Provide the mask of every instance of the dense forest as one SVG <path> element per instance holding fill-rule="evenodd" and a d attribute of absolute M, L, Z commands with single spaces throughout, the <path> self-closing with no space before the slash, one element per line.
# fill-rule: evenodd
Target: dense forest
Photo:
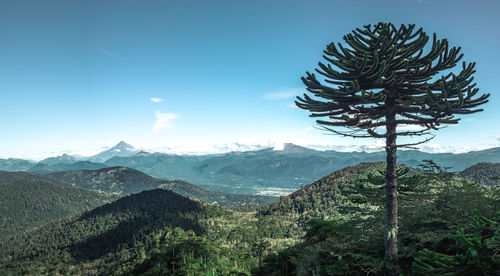
<path fill-rule="evenodd" d="M 49 222 L 86 211 L 102 205 L 116 199 L 115 197 L 78 188 L 65 186 L 61 183 L 45 177 L 21 172 L 4 172 L 0 171 L 0 243 L 8 234 L 17 234 L 34 227 L 40 226 Z"/>
<path fill-rule="evenodd" d="M 500 184 L 500 163 L 492 163 L 482 162 L 470 167 L 459 173 L 460 176 L 476 182 L 482 184 L 489 185 L 491 186 Z"/>
<path fill-rule="evenodd" d="M 385 166 L 382 162 L 364 163 L 337 171 L 272 204 L 236 206 L 228 208 L 211 205 L 160 189 L 130 195 L 81 214 L 54 221 L 38 228 L 5 237 L 0 244 L 0 275 L 30 274 L 109 275 L 350 275 L 381 275 L 383 267 L 383 227 L 384 207 L 381 169 Z M 400 184 L 400 262 L 405 275 L 441 275 L 453 270 L 465 275 L 493 275 L 500 272 L 500 215 L 499 185 L 481 185 L 442 169 L 428 160 L 420 169 L 410 169 L 403 166 L 398 170 Z"/>
<path fill-rule="evenodd" d="M 500 259 L 497 253 L 500 247 L 500 186 L 489 187 L 465 180 L 441 169 L 431 161 L 422 166 L 422 170 L 416 171 L 401 169 L 399 193 L 400 197 L 399 217 L 400 221 L 400 239 L 399 248 L 401 265 L 404 272 L 419 275 L 439 275 L 456 272 L 469 275 L 492 275 L 500 272 Z M 311 189 L 308 193 L 300 191 L 293 194 L 294 200 L 286 199 L 290 204 L 284 204 L 282 200 L 266 211 L 273 213 L 284 214 L 295 211 L 295 220 L 306 223 L 307 230 L 303 240 L 297 244 L 276 254 L 267 256 L 264 267 L 259 271 L 264 275 L 278 275 L 294 270 L 294 274 L 343 275 L 383 274 L 383 257 L 384 193 L 380 188 L 385 180 L 380 171 L 376 173 L 365 171 L 371 166 L 380 167 L 384 165 L 371 163 L 355 166 L 332 174 L 333 179 L 345 178 L 341 185 L 334 185 L 335 192 L 329 184 L 335 181 L 325 178 L 305 188 Z M 328 194 L 338 202 L 332 207 L 327 207 Z M 347 173 L 348 171 L 362 172 L 357 176 Z M 435 256 L 446 259 L 446 261 L 438 260 Z M 299 202 L 307 202 L 311 204 L 298 204 Z M 328 214 L 328 218 L 324 219 L 324 213 Z M 321 191 L 318 195 L 312 190 Z"/>

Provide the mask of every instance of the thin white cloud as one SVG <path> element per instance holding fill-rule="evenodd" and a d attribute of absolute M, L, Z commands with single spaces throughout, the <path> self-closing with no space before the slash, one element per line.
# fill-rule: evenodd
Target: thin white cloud
<path fill-rule="evenodd" d="M 303 93 L 303 89 L 295 88 L 285 88 L 287 89 L 283 89 L 269 93 L 264 95 L 263 98 L 267 100 L 273 100 L 290 99 L 302 94 Z"/>
<path fill-rule="evenodd" d="M 398 125 L 397 128 L 398 131 L 418 131 L 426 129 L 426 128 L 419 125 L 412 125 L 400 124 L 402 125 Z"/>
<path fill-rule="evenodd" d="M 151 96 L 150 101 L 154 103 L 159 103 L 164 101 L 164 99 L 155 97 L 152 97 Z"/>
<path fill-rule="evenodd" d="M 159 111 L 155 112 L 156 120 L 153 125 L 153 130 L 154 132 L 158 132 L 165 129 L 173 129 L 174 125 L 173 124 L 173 120 L 179 118 L 178 114 L 172 113 L 163 113 Z"/>
<path fill-rule="evenodd" d="M 106 55 L 113 58 L 118 58 L 118 56 L 114 53 L 105 49 L 100 49 L 101 52 Z"/>

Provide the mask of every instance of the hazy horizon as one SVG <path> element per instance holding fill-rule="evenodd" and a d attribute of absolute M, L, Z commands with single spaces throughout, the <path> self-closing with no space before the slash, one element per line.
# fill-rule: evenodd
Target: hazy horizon
<path fill-rule="evenodd" d="M 121 141 L 112 145 L 96 148 L 89 150 L 69 150 L 53 152 L 48 152 L 43 155 L 28 157 L 8 156 L 10 157 L 0 157 L 0 159 L 5 159 L 9 158 L 30 160 L 37 162 L 50 157 L 56 157 L 64 155 L 68 155 L 80 158 L 87 158 L 112 148 L 123 142 L 133 147 L 136 152 L 144 151 L 150 153 L 158 153 L 180 155 L 205 155 L 222 154 L 232 152 L 241 152 L 256 151 L 266 149 L 283 150 L 286 144 L 291 144 L 319 151 L 356 152 L 365 152 L 370 153 L 383 151 L 385 150 L 381 142 L 370 145 L 349 145 L 345 146 L 325 145 L 285 143 L 249 144 L 232 143 L 228 144 L 217 144 L 206 147 L 197 148 L 191 147 L 167 147 L 169 146 L 151 148 L 145 147 L 137 147 L 124 141 Z M 454 148 L 436 147 L 423 145 L 416 150 L 428 153 L 451 153 L 456 154 L 489 149 L 496 147 L 472 148 Z M 401 150 L 415 150 L 402 148 Z"/>
<path fill-rule="evenodd" d="M 341 42 L 343 36 L 356 28 L 382 21 L 397 24 L 415 24 L 429 34 L 436 33 L 439 38 L 447 38 L 452 46 L 461 46 L 465 62 L 477 62 L 475 78 L 480 94 L 491 93 L 490 102 L 483 106 L 483 112 L 463 117 L 460 123 L 435 132 L 435 139 L 419 147 L 424 152 L 464 152 L 500 146 L 500 128 L 496 127 L 500 112 L 498 108 L 497 77 L 500 73 L 500 52 L 496 49 L 500 42 L 500 19 L 496 13 L 500 8 L 500 2 L 438 1 L 414 0 L 374 1 L 363 0 L 351 1 L 191 1 L 189 6 L 183 1 L 52 1 L 4 1 L 0 2 L 0 32 L 3 41 L 0 46 L 0 158 L 20 158 L 37 160 L 66 153 L 90 156 L 115 145 L 122 140 L 140 149 L 178 153 L 210 153 L 281 145 L 285 143 L 335 150 L 382 149 L 384 141 L 369 139 L 353 139 L 330 135 L 316 129 L 314 119 L 293 105 L 294 97 L 306 91 L 299 77 L 315 69 L 325 47 L 329 42 Z"/>

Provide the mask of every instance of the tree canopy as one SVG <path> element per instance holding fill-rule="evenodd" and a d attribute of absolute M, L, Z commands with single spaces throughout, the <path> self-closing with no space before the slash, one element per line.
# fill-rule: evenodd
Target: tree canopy
<path fill-rule="evenodd" d="M 305 94 L 296 101 L 297 107 L 311 111 L 311 117 L 327 117 L 328 120 L 320 119 L 316 122 L 329 131 L 351 137 L 363 137 L 385 138 L 387 134 L 379 131 L 388 124 L 386 117 L 388 107 L 393 106 L 397 125 L 415 125 L 421 127 L 416 130 L 405 128 L 395 133 L 399 136 L 408 136 L 429 134 L 429 130 L 438 128 L 445 124 L 456 124 L 461 120 L 454 115 L 467 114 L 482 111 L 478 106 L 488 102 L 489 93 L 477 96 L 479 90 L 474 82 L 475 63 L 463 62 L 461 71 L 457 73 L 451 72 L 438 76 L 444 71 L 454 68 L 463 57 L 460 47 L 450 47 L 447 39 L 439 39 L 433 33 L 431 46 L 426 48 L 429 38 L 422 28 L 416 29 L 414 24 L 397 26 L 390 23 L 379 23 L 373 26 L 368 24 L 362 29 L 358 28 L 343 37 L 346 45 L 331 43 L 327 46 L 323 56 L 327 64 L 319 62 L 316 72 L 324 77 L 323 82 L 313 73 L 308 73 L 301 79 L 312 96 Z M 331 127 L 347 127 L 348 131 L 340 131 Z"/>

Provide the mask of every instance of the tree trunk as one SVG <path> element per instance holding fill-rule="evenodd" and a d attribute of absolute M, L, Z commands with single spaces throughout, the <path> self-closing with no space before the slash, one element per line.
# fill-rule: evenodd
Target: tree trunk
<path fill-rule="evenodd" d="M 399 275 L 398 252 L 397 242 L 398 226 L 398 205 L 397 178 L 396 165 L 397 161 L 396 132 L 396 115 L 394 109 L 394 100 L 388 98 L 386 102 L 386 155 L 387 153 L 386 162 L 386 218 L 385 241 L 385 275 L 395 276 Z"/>

